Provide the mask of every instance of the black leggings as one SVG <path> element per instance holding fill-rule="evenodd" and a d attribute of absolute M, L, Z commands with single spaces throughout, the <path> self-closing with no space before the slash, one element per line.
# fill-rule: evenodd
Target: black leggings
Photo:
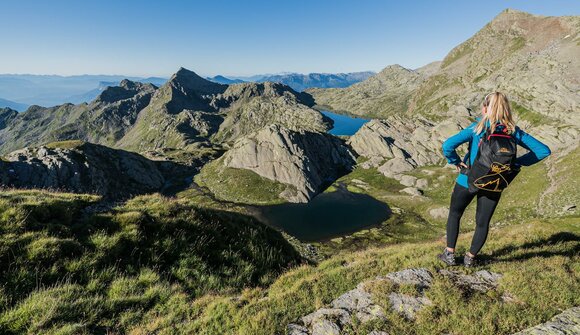
<path fill-rule="evenodd" d="M 500 192 L 495 192 L 479 190 L 476 194 L 469 193 L 467 188 L 456 183 L 451 196 L 450 209 L 447 224 L 447 247 L 451 248 L 455 248 L 456 242 L 458 237 L 460 220 L 466 208 L 477 194 L 476 222 L 476 226 L 469 252 L 474 255 L 478 253 L 484 244 L 488 235 L 489 225 L 492 216 L 499 201 L 501 194 Z"/>

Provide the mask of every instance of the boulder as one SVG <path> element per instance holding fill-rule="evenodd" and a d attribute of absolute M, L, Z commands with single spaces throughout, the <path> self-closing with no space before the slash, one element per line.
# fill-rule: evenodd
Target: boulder
<path fill-rule="evenodd" d="M 155 162 L 135 153 L 113 149 L 104 146 L 88 143 L 79 142 L 72 146 L 64 141 L 62 147 L 51 147 L 27 148 L 15 151 L 5 156 L 6 161 L 0 163 L 0 185 L 7 187 L 24 188 L 36 188 L 58 190 L 79 193 L 90 193 L 102 195 L 109 199 L 122 199 L 139 194 L 158 192 L 163 188 L 167 179 L 162 171 L 168 168 L 166 164 L 177 165 L 170 162 Z M 169 169 L 175 173 L 176 169 Z"/>

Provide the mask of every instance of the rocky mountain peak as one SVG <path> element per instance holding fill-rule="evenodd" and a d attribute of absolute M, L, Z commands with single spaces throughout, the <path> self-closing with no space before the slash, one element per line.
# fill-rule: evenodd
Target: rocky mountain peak
<path fill-rule="evenodd" d="M 210 81 L 205 79 L 194 72 L 187 69 L 181 67 L 169 80 L 166 85 L 180 90 L 185 93 L 195 92 L 199 94 L 215 94 L 222 93 L 226 89 L 228 85 L 221 84 Z"/>
<path fill-rule="evenodd" d="M 95 102 L 112 103 L 122 100 L 128 99 L 140 93 L 151 93 L 155 91 L 157 87 L 151 84 L 147 84 L 136 82 L 126 79 L 125 79 L 120 82 L 119 86 L 109 86 L 103 90 L 103 92 L 96 98 Z"/>
<path fill-rule="evenodd" d="M 0 108 L 0 129 L 1 129 L 5 128 L 8 123 L 19 114 L 18 113 L 17 111 L 10 108 Z"/>

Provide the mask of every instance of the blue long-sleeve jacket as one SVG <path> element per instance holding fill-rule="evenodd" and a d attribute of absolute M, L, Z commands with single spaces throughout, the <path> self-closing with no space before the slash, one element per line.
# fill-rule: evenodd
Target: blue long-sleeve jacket
<path fill-rule="evenodd" d="M 481 117 L 479 117 L 472 124 L 455 135 L 448 138 L 442 145 L 443 153 L 449 164 L 456 165 L 463 161 L 467 165 L 467 153 L 463 159 L 459 157 L 455 149 L 462 144 L 471 141 L 470 160 L 470 165 L 473 164 L 479 148 L 479 141 L 484 135 L 484 131 L 480 134 L 475 134 L 473 131 Z M 515 164 L 522 166 L 529 166 L 538 162 L 551 154 L 551 151 L 549 147 L 516 126 L 514 134 L 517 144 L 530 151 L 529 152 L 517 158 Z M 467 175 L 459 173 L 456 179 L 457 184 L 468 188 L 468 180 Z M 487 125 L 489 128 L 489 120 Z"/>

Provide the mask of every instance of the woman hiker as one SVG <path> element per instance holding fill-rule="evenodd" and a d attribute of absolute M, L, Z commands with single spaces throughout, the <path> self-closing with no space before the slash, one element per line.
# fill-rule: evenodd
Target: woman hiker
<path fill-rule="evenodd" d="M 473 163 L 478 151 L 478 144 L 488 127 L 493 132 L 497 125 L 507 128 L 507 132 L 515 137 L 516 143 L 530 151 L 515 160 L 515 166 L 529 166 L 538 162 L 551 154 L 550 148 L 519 128 L 514 123 L 508 99 L 503 93 L 495 92 L 489 94 L 484 98 L 481 110 L 483 116 L 476 118 L 476 122 L 447 139 L 441 146 L 448 163 L 456 166 L 456 171 L 461 172 L 465 171 L 468 153 L 462 161 L 455 150 L 460 145 L 467 142 L 471 143 L 469 162 Z M 476 221 L 475 230 L 469 251 L 464 256 L 464 265 L 468 267 L 476 265 L 477 256 L 485 242 L 488 234 L 489 223 L 500 198 L 501 192 L 494 192 L 480 189 L 475 193 L 468 192 L 468 175 L 459 172 L 452 192 L 446 230 L 447 247 L 436 257 L 448 265 L 456 265 L 454 252 L 459 231 L 460 220 L 466 208 L 475 196 L 477 196 Z"/>

